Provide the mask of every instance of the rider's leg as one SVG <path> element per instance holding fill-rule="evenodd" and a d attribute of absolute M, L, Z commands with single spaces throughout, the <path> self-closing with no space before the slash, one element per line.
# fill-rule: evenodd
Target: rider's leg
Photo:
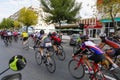
<path fill-rule="evenodd" d="M 42 57 L 43 55 L 43 48 L 41 47 L 39 49 L 40 51 Z"/>
<path fill-rule="evenodd" d="M 25 45 L 28 41 L 28 37 L 25 37 L 23 40 L 23 44 Z"/>
<path fill-rule="evenodd" d="M 92 74 L 93 70 L 87 57 L 87 55 L 83 55 L 83 58 L 85 62 L 88 67 L 89 70 Z"/>
<path fill-rule="evenodd" d="M 112 67 L 117 68 L 119 66 L 117 65 L 116 65 L 110 57 L 106 54 L 104 54 L 106 59 L 112 64 Z"/>

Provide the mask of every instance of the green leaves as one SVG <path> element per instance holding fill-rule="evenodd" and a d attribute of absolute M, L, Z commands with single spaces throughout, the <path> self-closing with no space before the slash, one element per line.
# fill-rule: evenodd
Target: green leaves
<path fill-rule="evenodd" d="M 7 29 L 15 27 L 14 26 L 14 21 L 12 19 L 8 18 L 4 18 L 0 24 L 0 28 L 6 28 Z"/>
<path fill-rule="evenodd" d="M 19 15 L 18 20 L 24 24 L 26 26 L 34 25 L 37 24 L 38 18 L 38 16 L 36 12 L 30 9 L 26 8 L 22 8 L 20 11 Z"/>
<path fill-rule="evenodd" d="M 60 23 L 60 21 L 67 20 L 67 22 L 71 22 L 77 19 L 75 18 L 77 14 L 78 14 L 82 4 L 80 2 L 80 4 L 75 2 L 75 0 L 40 0 L 41 3 L 43 8 L 44 12 L 51 14 L 45 18 L 46 23 L 47 22 L 51 22 L 52 20 L 52 23 Z"/>

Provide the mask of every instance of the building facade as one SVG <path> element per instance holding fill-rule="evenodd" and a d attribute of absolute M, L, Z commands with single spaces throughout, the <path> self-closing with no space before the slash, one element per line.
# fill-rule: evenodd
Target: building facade
<path fill-rule="evenodd" d="M 101 33 L 102 29 L 102 25 L 100 21 L 96 18 L 86 18 L 88 19 L 83 19 L 79 21 L 79 24 L 84 24 L 83 33 L 83 34 L 87 35 L 91 38 L 99 38 L 99 34 Z"/>
<path fill-rule="evenodd" d="M 36 11 L 38 16 L 38 23 L 35 25 L 31 25 L 30 28 L 31 26 L 34 32 L 39 31 L 42 29 L 45 30 L 46 33 L 49 33 L 51 30 L 51 32 L 55 31 L 55 25 L 53 24 L 47 24 L 44 20 L 46 17 L 47 16 L 50 14 L 45 13 L 42 8 L 42 7 L 37 8 L 36 6 L 36 8 L 32 6 L 31 6 L 27 8 L 35 11 Z M 19 15 L 19 11 L 21 10 L 18 11 L 10 16 L 9 18 L 14 19 L 12 20 L 17 20 Z"/>

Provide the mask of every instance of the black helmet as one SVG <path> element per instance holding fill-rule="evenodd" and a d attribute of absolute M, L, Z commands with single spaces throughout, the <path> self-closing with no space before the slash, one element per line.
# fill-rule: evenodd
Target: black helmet
<path fill-rule="evenodd" d="M 44 34 L 44 30 L 42 30 L 41 29 L 40 34 Z"/>
<path fill-rule="evenodd" d="M 81 40 L 88 40 L 89 39 L 87 35 L 83 35 L 79 38 L 81 38 Z"/>

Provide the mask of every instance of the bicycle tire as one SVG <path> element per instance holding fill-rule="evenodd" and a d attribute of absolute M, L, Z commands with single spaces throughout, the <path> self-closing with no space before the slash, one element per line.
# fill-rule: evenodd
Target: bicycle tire
<path fill-rule="evenodd" d="M 78 50 L 79 50 L 80 47 L 77 45 L 73 47 L 73 53 L 74 53 Z"/>
<path fill-rule="evenodd" d="M 37 64 L 40 65 L 42 64 L 42 57 L 40 53 L 40 51 L 36 51 L 35 54 L 35 59 Z"/>
<path fill-rule="evenodd" d="M 57 56 L 60 61 L 64 61 L 66 56 L 65 52 L 62 46 L 60 45 L 58 46 L 59 52 L 60 53 L 56 53 Z"/>
<path fill-rule="evenodd" d="M 115 57 L 114 61 L 120 68 L 120 55 L 119 55 Z"/>
<path fill-rule="evenodd" d="M 73 59 L 69 61 L 69 63 L 68 63 L 68 70 L 69 70 L 69 72 L 72 75 L 73 78 L 75 78 L 75 79 L 80 79 L 83 78 L 85 76 L 85 69 L 84 69 L 84 65 L 80 63 L 79 67 L 77 67 L 77 65 L 79 61 Z M 75 73 L 72 72 L 73 70 Z M 72 67 L 73 66 L 73 67 Z M 77 74 L 76 73 L 77 73 Z"/>
<path fill-rule="evenodd" d="M 99 71 L 95 72 L 95 73 L 94 77 L 95 75 L 95 80 L 107 80 L 105 77 L 105 76 L 102 71 Z M 92 80 L 93 80 L 93 79 L 92 78 Z"/>
<path fill-rule="evenodd" d="M 55 72 L 56 68 L 56 64 L 54 59 L 53 56 L 49 56 L 48 58 L 47 56 L 47 62 L 46 67 L 48 71 L 48 72 L 53 73 Z"/>
<path fill-rule="evenodd" d="M 9 41 L 5 40 L 4 39 L 5 47 L 8 47 L 8 42 Z"/>

